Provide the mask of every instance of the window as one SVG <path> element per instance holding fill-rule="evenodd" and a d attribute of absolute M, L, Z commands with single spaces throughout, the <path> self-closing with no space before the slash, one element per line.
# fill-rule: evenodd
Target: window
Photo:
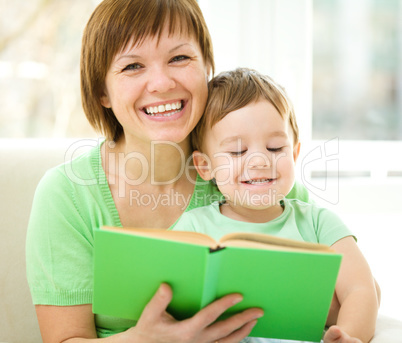
<path fill-rule="evenodd" d="M 313 139 L 328 139 L 336 135 L 341 139 L 352 140 L 402 140 L 402 2 L 398 0 L 357 0 L 351 1 L 315 0 L 313 8 L 313 62 Z"/>
<path fill-rule="evenodd" d="M 52 137 L 86 137 L 94 134 L 87 121 L 81 107 L 79 77 L 79 59 L 82 31 L 91 13 L 99 1 L 95 0 L 32 0 L 28 1 L 20 0 L 0 1 L 0 11 L 2 18 L 0 25 L 0 100 L 1 104 L 0 115 L 0 138 Z"/>

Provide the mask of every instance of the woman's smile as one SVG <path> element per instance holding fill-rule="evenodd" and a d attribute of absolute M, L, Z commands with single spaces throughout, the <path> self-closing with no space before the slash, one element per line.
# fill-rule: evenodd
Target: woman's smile
<path fill-rule="evenodd" d="M 180 112 L 182 108 L 182 101 L 178 101 L 169 103 L 150 106 L 148 106 L 144 108 L 144 112 L 148 115 L 153 116 L 158 116 L 169 117 L 175 114 Z"/>

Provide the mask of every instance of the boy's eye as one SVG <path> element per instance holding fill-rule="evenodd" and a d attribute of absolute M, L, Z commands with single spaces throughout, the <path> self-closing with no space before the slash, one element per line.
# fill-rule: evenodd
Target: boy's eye
<path fill-rule="evenodd" d="M 171 62 L 178 62 L 186 60 L 190 58 L 191 57 L 189 57 L 185 55 L 180 55 L 173 57 L 171 60 Z"/>
<path fill-rule="evenodd" d="M 125 71 L 136 70 L 141 68 L 141 65 L 137 63 L 133 63 L 128 65 L 122 70 Z"/>
<path fill-rule="evenodd" d="M 273 152 L 279 152 L 284 148 L 282 147 L 278 147 L 276 148 L 267 148 L 268 151 Z"/>
<path fill-rule="evenodd" d="M 247 150 L 244 150 L 240 151 L 233 151 L 229 152 L 228 151 L 229 155 L 234 156 L 241 156 L 245 153 L 246 153 Z"/>

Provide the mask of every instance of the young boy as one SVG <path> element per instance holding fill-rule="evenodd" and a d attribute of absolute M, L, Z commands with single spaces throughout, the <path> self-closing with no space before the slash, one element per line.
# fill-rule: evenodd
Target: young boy
<path fill-rule="evenodd" d="M 225 200 L 184 213 L 173 230 L 191 230 L 205 233 L 216 239 L 227 233 L 237 231 L 253 231 L 295 239 L 326 244 L 344 256 L 337 282 L 333 304 L 341 304 L 331 309 L 327 324 L 332 325 L 327 331 L 324 337 L 324 343 L 356 343 L 367 342 L 373 337 L 378 309 L 378 302 L 375 282 L 367 263 L 350 232 L 339 218 L 328 210 L 296 200 L 286 198 L 295 181 L 294 167 L 300 150 L 297 125 L 292 105 L 283 89 L 270 78 L 249 69 L 239 69 L 216 76 L 209 84 L 209 96 L 204 115 L 195 130 L 192 138 L 195 151 L 193 155 L 194 164 L 200 176 L 205 180 L 214 180 Z"/>

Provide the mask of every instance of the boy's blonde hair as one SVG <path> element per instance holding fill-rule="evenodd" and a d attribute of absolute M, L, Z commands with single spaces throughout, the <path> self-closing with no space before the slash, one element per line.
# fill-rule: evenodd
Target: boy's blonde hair
<path fill-rule="evenodd" d="M 250 103 L 263 99 L 268 100 L 277 110 L 284 120 L 288 120 L 294 136 L 294 146 L 299 142 L 299 134 L 293 106 L 284 89 L 273 81 L 270 77 L 263 75 L 254 70 L 246 68 L 239 68 L 232 71 L 222 72 L 211 80 L 208 85 L 208 98 L 205 110 L 203 115 L 192 134 L 192 143 L 194 150 L 202 151 L 205 131 L 212 128 L 215 124 L 221 120 L 229 113 L 235 111 L 244 107 Z"/>

